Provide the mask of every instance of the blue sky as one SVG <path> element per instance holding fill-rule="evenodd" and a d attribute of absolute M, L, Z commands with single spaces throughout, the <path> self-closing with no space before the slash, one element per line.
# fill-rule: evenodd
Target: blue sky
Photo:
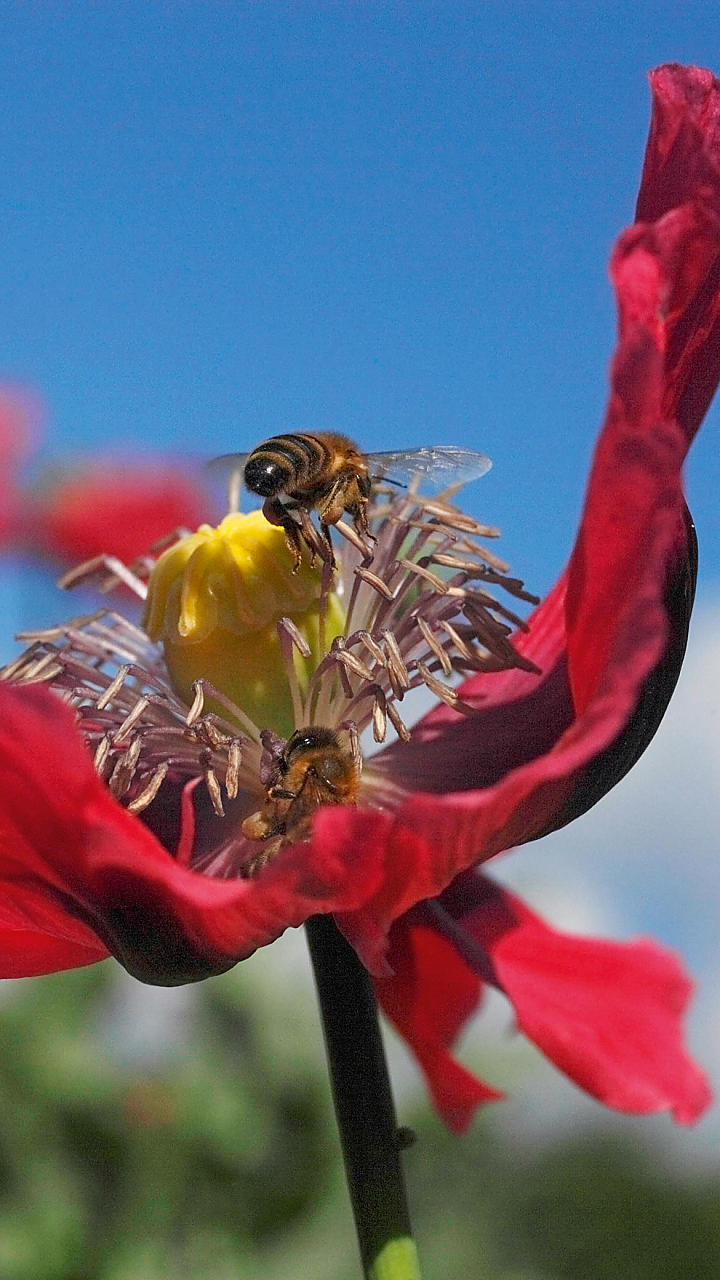
<path fill-rule="evenodd" d="M 5 4 L 0 57 L 0 238 L 0 322 L 3 338 L 0 373 L 33 386 L 48 405 L 47 452 L 55 455 L 103 446 L 189 449 L 201 455 L 247 449 L 265 435 L 288 429 L 344 429 L 371 448 L 458 441 L 489 452 L 496 467 L 471 495 L 475 509 L 502 527 L 507 557 L 541 591 L 549 585 L 569 550 L 592 443 L 602 411 L 615 318 L 605 267 L 613 238 L 632 215 L 648 120 L 647 68 L 665 59 L 692 60 L 720 69 L 720 25 L 712 5 L 460 4 L 275 4 L 51 3 Z M 720 529 L 715 498 L 720 478 L 711 420 L 693 459 L 689 481 L 709 579 L 720 577 Z"/>

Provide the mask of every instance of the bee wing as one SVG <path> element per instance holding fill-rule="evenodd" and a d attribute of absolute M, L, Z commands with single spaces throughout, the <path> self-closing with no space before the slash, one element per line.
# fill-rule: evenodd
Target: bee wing
<path fill-rule="evenodd" d="M 484 475 L 492 465 L 491 460 L 481 452 L 453 446 L 428 446 L 404 451 L 382 451 L 364 455 L 372 478 L 376 480 L 386 478 L 408 486 L 416 478 L 421 486 L 435 492 L 459 483 L 467 483 Z"/>
<path fill-rule="evenodd" d="M 212 478 L 223 483 L 226 490 L 228 508 L 231 512 L 239 510 L 240 502 L 240 491 L 244 486 L 244 469 L 251 452 L 243 453 L 230 453 L 213 458 L 204 465 Z"/>
<path fill-rule="evenodd" d="M 230 453 L 214 457 L 205 464 L 211 474 L 221 477 L 228 477 L 236 473 L 243 474 L 245 465 L 250 455 L 250 451 L 243 453 Z"/>

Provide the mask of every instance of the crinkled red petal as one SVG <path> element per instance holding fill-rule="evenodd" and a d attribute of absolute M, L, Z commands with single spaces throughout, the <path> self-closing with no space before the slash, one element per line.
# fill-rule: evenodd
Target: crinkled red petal
<path fill-rule="evenodd" d="M 449 1127 L 456 1132 L 463 1132 L 468 1126 L 478 1105 L 501 1099 L 503 1095 L 477 1079 L 451 1056 L 449 1050 L 463 1026 L 480 1004 L 482 985 L 448 940 L 421 919 L 410 914 L 397 922 L 392 930 L 388 957 L 393 975 L 375 980 L 376 995 L 385 1013 L 412 1049 L 425 1074 L 435 1105 Z"/>
<path fill-rule="evenodd" d="M 636 213 L 638 223 L 658 223 L 669 211 L 693 201 L 712 219 L 717 217 L 720 181 L 720 83 L 708 70 L 671 64 L 656 69 L 650 77 L 653 94 L 653 114 Z M 707 241 L 698 240 L 695 254 L 685 256 L 676 290 L 665 299 L 663 320 L 667 336 L 665 357 L 666 381 L 664 416 L 677 418 L 690 438 L 698 428 L 715 391 L 718 347 L 720 343 L 720 260 Z"/>
<path fill-rule="evenodd" d="M 314 914 L 354 910 L 377 888 L 381 869 L 380 857 L 369 847 L 357 870 L 321 841 L 288 849 L 255 881 L 215 881 L 179 865 L 139 821 L 121 807 L 97 777 L 68 709 L 53 694 L 41 689 L 0 686 L 0 925 L 26 931 L 28 971 L 41 971 L 44 934 L 99 956 L 110 950 L 137 978 L 160 984 L 187 982 L 221 971 Z M 0 946 L 0 976 L 5 973 Z M 15 957 L 7 961 L 14 973 Z"/>
<path fill-rule="evenodd" d="M 681 468 L 688 437 L 688 422 L 665 419 L 667 409 L 683 407 L 668 398 L 683 368 L 682 404 L 690 403 L 694 375 L 720 377 L 720 341 L 709 349 L 705 340 L 720 298 L 720 280 L 710 295 L 691 263 L 713 264 L 720 253 L 720 191 L 710 183 L 694 189 L 691 169 L 684 205 L 665 214 L 657 225 L 635 227 L 621 237 L 611 262 L 619 309 L 619 342 L 613 365 L 609 408 L 595 454 L 581 526 L 567 574 L 533 616 L 518 646 L 544 669 L 539 679 L 520 672 L 474 677 L 462 689 L 466 699 L 478 698 L 478 714 L 466 720 L 445 706 L 421 721 L 411 744 L 389 748 L 371 764 L 411 792 L 379 834 L 388 868 L 400 826 L 417 834 L 416 899 L 437 895 L 462 869 L 552 828 L 601 794 L 590 779 L 593 763 L 603 764 L 631 723 L 649 683 L 661 669 L 664 706 L 680 667 L 692 593 L 673 590 L 692 578 L 692 557 L 681 485 Z M 331 815 L 343 835 L 360 845 L 367 830 L 367 815 L 359 812 L 349 820 Z M 692 135 L 714 174 L 720 164 L 715 130 Z M 357 922 L 355 932 L 376 933 L 387 919 L 389 894 L 384 890 L 373 921 Z M 687 357 L 699 333 L 705 357 L 702 373 Z M 662 706 L 649 719 L 645 743 L 658 724 Z M 407 889 L 395 895 L 405 910 L 413 904 Z M 674 593 L 681 601 L 672 619 L 667 599 Z M 660 666 L 669 652 L 674 654 L 672 673 Z M 643 747 L 641 724 L 634 757 Z M 684 108 L 692 116 L 692 94 Z M 618 776 L 609 771 L 607 786 Z"/>
<path fill-rule="evenodd" d="M 497 983 L 513 1006 L 519 1028 L 565 1075 L 604 1104 L 625 1112 L 642 1113 L 669 1110 L 677 1123 L 694 1124 L 713 1099 L 706 1077 L 684 1050 L 681 1022 L 693 988 L 676 956 L 646 939 L 627 943 L 576 937 L 552 929 L 518 899 L 483 876 L 467 872 L 441 897 L 439 905 L 457 931 L 455 943 L 469 967 L 485 976 L 489 960 Z M 433 1010 L 434 992 L 430 990 L 428 1009 Z"/>
<path fill-rule="evenodd" d="M 98 462 L 76 474 L 66 476 L 35 497 L 26 525 L 26 539 L 34 550 L 72 564 L 106 553 L 116 556 L 128 564 L 145 554 L 157 542 L 180 527 L 193 529 L 214 515 L 207 490 L 171 462 L 162 463 L 156 460 L 139 468 L 108 462 Z"/>

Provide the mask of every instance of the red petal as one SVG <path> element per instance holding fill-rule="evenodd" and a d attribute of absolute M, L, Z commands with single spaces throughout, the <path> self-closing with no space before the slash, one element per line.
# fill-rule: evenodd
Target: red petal
<path fill-rule="evenodd" d="M 691 202 L 713 223 L 720 204 L 720 83 L 706 70 L 674 64 L 655 69 L 650 78 L 653 92 L 653 115 L 636 214 L 639 223 L 656 223 L 669 211 Z M 691 254 L 686 252 L 676 287 L 664 301 L 664 322 L 667 335 L 665 363 L 667 383 L 663 408 L 666 417 L 675 416 L 690 436 L 697 430 L 715 390 L 720 339 L 719 258 L 711 237 L 700 233 Z"/>
<path fill-rule="evenodd" d="M 313 914 L 355 910 L 378 885 L 381 861 L 372 848 L 353 867 L 321 840 L 286 850 L 256 881 L 216 881 L 180 866 L 138 820 L 121 808 L 98 779 L 67 707 L 44 689 L 0 687 L 0 922 L 10 928 L 39 932 L 100 955 L 109 950 L 139 979 L 164 984 L 190 981 L 223 970 Z M 68 949 L 58 948 L 59 968 Z"/>
<path fill-rule="evenodd" d="M 26 529 L 26 536 L 34 550 L 74 564 L 104 553 L 116 556 L 128 564 L 146 553 L 153 544 L 180 527 L 193 529 L 213 515 L 207 492 L 174 464 L 155 461 L 142 467 L 99 462 L 79 473 L 62 479 L 36 498 Z"/>
<path fill-rule="evenodd" d="M 513 1005 L 519 1028 L 570 1078 L 600 1101 L 623 1112 L 645 1113 L 669 1109 L 677 1123 L 694 1123 L 713 1100 L 708 1081 L 683 1048 L 681 1021 L 693 988 L 676 957 L 649 940 L 624 943 L 575 937 L 552 930 L 517 898 L 483 877 L 470 873 L 460 878 L 439 902 L 458 927 L 457 946 L 467 939 L 466 961 L 486 973 L 489 958 L 498 984 Z M 473 946 L 479 950 L 478 960 L 473 961 Z"/>
<path fill-rule="evenodd" d="M 583 520 L 567 574 L 533 616 L 520 648 L 540 662 L 544 673 L 540 680 L 518 672 L 472 678 L 463 688 L 464 698 L 479 698 L 477 715 L 467 720 L 444 707 L 422 721 L 410 745 L 391 748 L 374 758 L 372 767 L 415 793 L 397 808 L 397 821 L 417 834 L 423 854 L 419 876 L 424 896 L 436 896 L 463 868 L 558 825 L 599 797 L 642 750 L 657 726 L 680 667 L 691 599 L 692 555 L 686 527 L 680 472 L 691 422 L 662 419 L 682 383 L 682 405 L 689 405 L 699 378 L 706 394 L 709 368 L 714 386 L 720 374 L 720 340 L 707 349 L 708 321 L 720 304 L 720 280 L 715 273 L 703 282 L 693 264 L 715 262 L 720 254 L 720 190 L 706 183 L 699 194 L 690 180 L 682 207 L 666 213 L 657 225 L 635 227 L 621 238 L 611 263 L 620 314 L 618 350 L 613 364 L 610 404 L 593 463 Z M 717 142 L 714 126 L 705 135 L 696 129 L 687 136 L 715 163 Z M 633 721 L 656 676 L 655 707 L 645 726 Z M 629 760 L 618 760 L 628 731 L 633 741 Z M 703 365 L 691 359 L 698 335 L 705 355 Z M 690 92 L 684 110 L 691 117 L 695 102 Z M 356 834 L 359 844 L 365 817 L 358 815 Z M 705 200 L 709 191 L 715 204 L 711 215 Z M 594 765 L 603 786 L 595 786 Z"/>
<path fill-rule="evenodd" d="M 375 981 L 376 993 L 384 1011 L 413 1050 L 426 1076 L 436 1107 L 450 1128 L 459 1133 L 467 1128 L 478 1105 L 500 1099 L 503 1095 L 478 1080 L 456 1061 L 448 1051 L 462 1027 L 480 1004 L 481 983 L 460 958 L 451 943 L 421 920 L 406 916 L 392 929 L 389 957 L 393 976 Z"/>
<path fill-rule="evenodd" d="M 0 926 L 0 978 L 32 977 L 88 965 L 107 958 L 108 952 L 101 945 L 86 947 L 34 930 L 14 929 Z"/>

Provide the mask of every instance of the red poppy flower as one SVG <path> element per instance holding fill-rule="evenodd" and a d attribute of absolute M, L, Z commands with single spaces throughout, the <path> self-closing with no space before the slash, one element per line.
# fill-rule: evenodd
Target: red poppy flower
<path fill-rule="evenodd" d="M 33 422 L 36 415 L 35 408 L 27 397 L 10 388 L 0 388 L 0 546 L 13 540 L 21 506 L 19 491 L 18 472 L 29 448 Z"/>
<path fill-rule="evenodd" d="M 26 495 L 22 523 L 24 539 L 32 552 L 72 564 L 104 554 L 113 555 L 129 564 L 145 554 L 149 548 L 177 528 L 194 528 L 208 516 L 209 494 L 176 462 L 152 458 L 144 467 L 107 459 L 87 464 L 76 471 L 63 474 L 32 495 Z"/>
<path fill-rule="evenodd" d="M 382 738 L 387 713 L 402 738 L 369 761 L 359 809 L 325 807 L 314 817 L 311 840 L 287 846 L 253 879 L 237 878 L 241 838 L 233 805 L 243 806 L 236 743 L 206 724 L 191 768 L 182 729 L 188 708 L 174 702 L 151 655 L 142 669 L 144 697 L 123 691 L 127 667 L 113 681 L 99 673 L 98 659 L 110 653 L 107 624 L 91 623 L 81 642 L 66 630 L 69 648 L 44 639 L 19 669 L 25 680 L 45 678 L 71 693 L 71 680 L 96 680 L 90 703 L 86 693 L 74 698 L 110 788 L 145 820 L 125 809 L 97 777 L 69 711 L 43 689 L 0 689 L 0 974 L 33 974 L 94 961 L 111 952 L 135 975 L 149 982 L 183 983 L 223 970 L 314 913 L 332 913 L 374 977 L 380 1003 L 419 1056 L 439 1109 L 453 1128 L 467 1124 L 476 1104 L 496 1095 L 449 1056 L 457 1032 L 477 1006 L 486 983 L 503 991 L 514 1008 L 519 1028 L 585 1090 L 616 1108 L 639 1112 L 669 1108 L 680 1123 L 696 1119 L 709 1101 L 708 1083 L 681 1046 L 681 1019 L 690 987 L 677 960 L 652 942 L 614 943 L 560 935 L 474 868 L 495 854 L 557 828 L 592 806 L 632 765 L 655 732 L 681 667 L 695 580 L 694 540 L 681 489 L 681 463 L 720 377 L 720 86 L 707 71 L 670 66 L 653 73 L 654 115 L 638 205 L 638 221 L 620 238 L 610 266 L 620 312 L 609 407 L 593 463 L 583 518 L 567 571 L 509 646 L 496 618 L 513 616 L 480 592 L 453 585 L 453 600 L 462 602 L 461 623 L 435 606 L 450 595 L 429 563 L 454 565 L 465 584 L 469 575 L 500 583 L 503 573 L 490 567 L 461 569 L 459 559 L 441 552 L 413 558 L 387 529 L 379 536 L 369 572 L 356 570 L 354 603 L 373 597 L 369 616 L 389 618 L 399 597 L 406 601 L 396 633 L 363 625 L 334 647 L 329 661 L 346 697 L 345 710 L 367 705 Z M 392 702 L 411 682 L 409 673 L 433 689 L 443 701 L 408 736 Z M 457 691 L 432 674 L 448 660 L 440 629 L 475 673 Z M 123 654 L 136 686 L 144 641 L 132 629 L 112 633 L 112 652 Z M 432 613 L 407 609 L 419 577 L 437 592 Z M 279 639 L 283 654 L 298 630 L 289 623 Z M 390 593 L 381 570 L 406 575 Z M 423 525 L 415 507 L 401 534 Z M 174 741 L 178 748 L 163 759 L 156 743 Z M 205 776 L 204 801 L 187 778 Z M 418 628 L 408 641 L 407 618 L 419 616 Z"/>

